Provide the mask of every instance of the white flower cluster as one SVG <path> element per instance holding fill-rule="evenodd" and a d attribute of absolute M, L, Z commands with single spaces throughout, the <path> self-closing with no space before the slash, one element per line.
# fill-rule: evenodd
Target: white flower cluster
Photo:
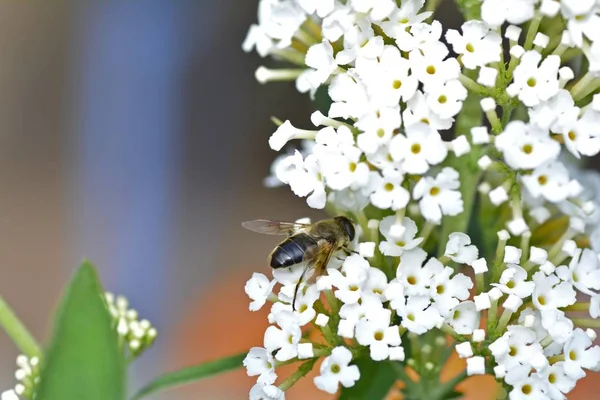
<path fill-rule="evenodd" d="M 304 265 L 274 271 L 274 280 L 256 273 L 246 286 L 253 312 L 273 301 L 263 347 L 252 349 L 245 362 L 249 374 L 259 376 L 250 399 L 281 399 L 297 377 L 293 376 L 274 387 L 276 365 L 302 360 L 311 367 L 318 358 L 325 356 L 316 386 L 331 393 L 354 384 L 361 376 L 354 362 L 367 354 L 373 360 L 405 361 L 402 335 L 441 330 L 459 342 L 456 349 L 467 362 L 467 375 L 489 373 L 508 386 L 510 399 L 562 399 L 585 374 L 584 369 L 600 370 L 600 348 L 592 346 L 597 319 L 600 315 L 600 176 L 578 170 L 573 161 L 600 153 L 600 23 L 600 4 L 595 0 L 485 0 L 477 6 L 482 19 L 465 21 L 460 30 L 446 30 L 423 9 L 424 0 L 261 0 L 258 21 L 250 30 L 243 47 L 297 65 L 295 69 L 257 69 L 259 82 L 295 80 L 298 91 L 312 94 L 325 87 L 331 103 L 326 115 L 318 111 L 310 117 L 315 129 L 297 129 L 290 121 L 280 122 L 268 143 L 277 152 L 298 139 L 303 149 L 282 155 L 274 162 L 268 185 L 286 184 L 312 207 L 346 215 L 358 223 L 362 241 L 354 245 L 357 252 L 340 261 L 334 256 L 324 275 L 311 285 L 303 285 L 294 312 L 291 302 Z M 313 325 L 320 330 L 328 345 L 314 343 L 303 327 Z M 478 249 L 466 233 L 469 226 L 479 225 Z M 581 70 L 569 61 L 586 58 L 587 69 Z M 572 311 L 589 311 L 589 318 L 567 316 Z M 446 220 L 463 230 L 452 234 Z M 578 302 L 576 294 L 589 297 L 589 303 Z M 525 33 L 519 25 L 529 24 Z M 454 272 L 466 267 L 465 274 Z"/>
<path fill-rule="evenodd" d="M 273 384 L 277 378 L 275 366 L 293 360 L 307 360 L 326 355 L 321 367 L 321 375 L 313 380 L 318 388 L 330 393 L 336 393 L 339 384 L 349 388 L 359 379 L 360 373 L 356 365 L 349 365 L 354 355 L 347 345 L 356 352 L 362 351 L 375 361 L 390 360 L 403 361 L 405 356 L 400 336 L 407 331 L 420 334 L 448 323 L 462 333 L 471 333 L 479 320 L 474 304 L 466 300 L 473 285 L 471 279 L 462 274 L 455 274 L 452 268 L 445 266 L 436 258 L 428 258 L 426 252 L 416 245 L 422 240 L 412 240 L 415 248 L 405 250 L 393 278 L 389 280 L 381 269 L 372 266 L 366 257 L 373 259 L 374 243 L 361 243 L 356 246 L 364 253 L 350 255 L 342 262 L 330 263 L 326 275 L 319 277 L 316 284 L 302 286 L 296 301 L 296 311 L 292 311 L 292 300 L 296 286 L 305 268 L 304 263 L 285 269 L 273 270 L 274 281 L 264 275 L 255 273 L 246 285 L 246 292 L 253 301 L 249 308 L 256 312 L 270 299 L 273 303 L 268 319 L 273 324 L 265 331 L 264 348 L 252 348 L 244 362 L 249 375 L 259 377 L 254 393 L 276 392 Z M 470 239 L 465 234 L 453 234 L 449 241 L 445 258 L 473 262 L 477 256 L 477 248 L 469 245 Z M 314 344 L 302 333 L 302 328 L 312 323 L 319 329 L 330 344 L 343 344 L 332 349 Z M 415 224 L 410 219 L 405 218 L 404 225 Z M 279 289 L 276 295 L 272 292 L 279 283 Z M 263 398 L 251 393 L 251 399 Z M 278 392 L 280 397 L 270 396 L 283 399 L 283 392 Z M 397 223 L 389 229 L 402 227 Z M 322 294 L 328 301 L 321 301 Z"/>
<path fill-rule="evenodd" d="M 18 368 L 15 373 L 15 377 L 19 383 L 12 390 L 4 391 L 0 396 L 0 400 L 12 400 L 27 399 L 29 400 L 34 399 L 35 388 L 39 381 L 39 359 L 36 357 L 29 358 L 23 355 L 18 355 L 16 362 Z"/>
<path fill-rule="evenodd" d="M 147 349 L 151 347 L 158 335 L 157 331 L 148 320 L 138 320 L 138 313 L 136 310 L 129 308 L 129 302 L 125 297 L 121 296 L 116 297 L 111 293 L 106 292 L 105 297 L 109 311 L 113 319 L 118 335 L 125 343 L 129 352 L 132 357 L 137 357 Z"/>

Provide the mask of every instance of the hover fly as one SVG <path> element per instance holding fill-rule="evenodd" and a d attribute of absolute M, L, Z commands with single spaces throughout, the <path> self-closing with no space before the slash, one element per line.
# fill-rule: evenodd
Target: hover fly
<path fill-rule="evenodd" d="M 264 234 L 277 235 L 285 235 L 289 236 L 273 250 L 269 257 L 270 266 L 275 269 L 291 267 L 302 262 L 306 262 L 306 266 L 296 286 L 292 303 L 292 309 L 295 310 L 295 303 L 299 288 L 308 271 L 314 271 L 312 279 L 322 275 L 332 256 L 337 250 L 342 250 L 348 254 L 354 252 L 348 248 L 355 236 L 355 228 L 351 220 L 343 216 L 339 216 L 332 219 L 325 219 L 312 224 L 281 222 L 266 220 L 255 220 L 243 222 L 242 226 L 252 231 Z"/>

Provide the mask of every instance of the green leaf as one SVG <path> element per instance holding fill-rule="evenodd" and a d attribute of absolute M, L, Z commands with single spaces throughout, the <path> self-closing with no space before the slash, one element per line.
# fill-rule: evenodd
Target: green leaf
<path fill-rule="evenodd" d="M 373 361 L 370 357 L 366 356 L 356 360 L 356 364 L 360 370 L 361 378 L 357 381 L 356 385 L 350 388 L 343 388 L 340 395 L 339 400 L 366 400 L 364 399 L 375 400 L 384 399 L 387 395 L 397 379 L 396 374 L 391 362 L 387 361 L 378 362 Z"/>
<path fill-rule="evenodd" d="M 132 400 L 139 399 L 159 391 L 194 382 L 215 375 L 242 367 L 242 363 L 247 353 L 240 354 L 194 366 L 188 367 L 178 371 L 168 373 L 156 379 L 141 389 L 133 396 Z"/>
<path fill-rule="evenodd" d="M 56 319 L 53 338 L 43 366 L 42 377 L 36 397 L 39 400 L 62 400 L 69 399 L 104 400 L 109 399 L 114 400 L 125 399 L 125 364 L 123 356 L 119 349 L 119 341 L 104 299 L 104 293 L 94 268 L 89 262 L 85 261 L 77 271 L 62 300 Z"/>

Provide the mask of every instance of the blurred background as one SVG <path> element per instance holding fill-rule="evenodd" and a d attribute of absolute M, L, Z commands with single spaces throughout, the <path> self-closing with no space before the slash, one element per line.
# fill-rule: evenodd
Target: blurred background
<path fill-rule="evenodd" d="M 135 364 L 132 379 L 134 389 L 161 372 L 260 346 L 266 321 L 264 313 L 250 314 L 243 286 L 253 271 L 267 272 L 266 257 L 277 240 L 241 230 L 240 221 L 257 218 L 292 220 L 305 216 L 319 218 L 322 214 L 312 211 L 286 189 L 266 189 L 261 185 L 274 156 L 266 142 L 274 129 L 268 117 L 274 115 L 308 127 L 311 108 L 308 97 L 296 93 L 292 84 L 258 85 L 252 73 L 263 61 L 240 50 L 248 26 L 256 20 L 256 2 L 235 0 L 170 2 L 149 0 L 143 3 L 111 1 L 98 2 L 0 3 L 0 292 L 39 339 L 47 338 L 50 317 L 64 285 L 83 256 L 92 260 L 98 267 L 107 291 L 126 295 L 142 317 L 151 320 L 161 333 L 156 345 Z M 254 380 L 241 371 L 167 394 L 162 399 L 244 399 Z M 0 332 L 0 390 L 12 387 L 17 352 L 5 335 Z M 330 397 L 314 394 L 308 379 L 288 395 L 289 399 Z"/>

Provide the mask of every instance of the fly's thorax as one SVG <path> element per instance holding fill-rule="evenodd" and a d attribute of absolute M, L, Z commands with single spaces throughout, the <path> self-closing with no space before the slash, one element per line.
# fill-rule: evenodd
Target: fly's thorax
<path fill-rule="evenodd" d="M 318 222 L 313 225 L 310 229 L 308 233 L 313 237 L 319 239 L 323 239 L 335 245 L 336 248 L 341 248 L 339 247 L 345 246 L 349 243 L 349 239 L 348 235 L 341 225 L 334 219 L 327 219 Z"/>

